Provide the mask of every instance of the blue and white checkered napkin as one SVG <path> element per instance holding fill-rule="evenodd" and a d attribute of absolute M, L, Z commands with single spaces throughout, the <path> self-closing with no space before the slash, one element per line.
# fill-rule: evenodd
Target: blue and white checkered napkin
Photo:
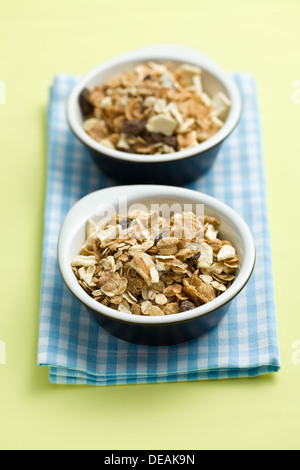
<path fill-rule="evenodd" d="M 257 94 L 254 78 L 245 74 L 233 74 L 234 78 L 242 94 L 243 102 L 243 115 L 238 127 L 224 145 L 212 170 L 189 188 L 213 195 L 234 208 L 248 223 L 254 235 L 257 249 L 257 261 L 254 273 L 248 285 L 232 303 L 228 312 L 217 328 L 200 338 L 181 345 L 158 347 L 150 347 L 131 344 L 113 337 L 97 325 L 90 317 L 87 311 L 64 285 L 58 269 L 56 252 L 59 230 L 67 212 L 76 201 L 90 192 L 115 184 L 99 172 L 84 148 L 71 133 L 66 122 L 65 111 L 66 98 L 78 77 L 63 75 L 57 76 L 52 87 L 48 115 L 48 162 L 40 317 L 38 355 L 38 365 L 49 367 L 50 383 L 102 385 L 178 381 L 255 376 L 278 371 L 280 364 L 269 233 L 265 189 L 265 184 Z"/>

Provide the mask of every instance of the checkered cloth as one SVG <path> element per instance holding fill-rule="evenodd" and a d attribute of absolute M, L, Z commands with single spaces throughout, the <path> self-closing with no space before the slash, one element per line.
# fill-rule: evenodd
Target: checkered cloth
<path fill-rule="evenodd" d="M 257 252 L 257 261 L 253 276 L 246 287 L 231 304 L 228 313 L 216 328 L 204 336 L 190 342 L 174 346 L 152 347 L 131 344 L 116 338 L 105 331 L 91 319 L 87 310 L 66 288 L 58 270 L 56 253 L 59 230 L 66 214 L 73 204 L 88 193 L 115 184 L 99 172 L 83 146 L 71 133 L 66 122 L 65 111 L 66 98 L 78 77 L 63 75 L 56 76 L 52 87 L 48 115 L 48 163 L 44 234 L 42 280 L 38 352 L 38 365 L 49 367 L 49 379 L 51 383 L 104 385 L 195 380 L 255 376 L 278 371 L 280 363 L 273 285 L 272 265 L 265 190 L 265 183 L 257 93 L 254 78 L 245 74 L 232 74 L 243 97 L 243 115 L 238 127 L 224 145 L 212 170 L 188 187 L 214 196 L 234 208 L 248 223 L 255 237 Z"/>

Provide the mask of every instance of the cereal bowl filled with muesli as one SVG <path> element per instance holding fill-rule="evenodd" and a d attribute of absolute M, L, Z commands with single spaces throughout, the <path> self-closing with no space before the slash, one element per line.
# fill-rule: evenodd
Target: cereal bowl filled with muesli
<path fill-rule="evenodd" d="M 234 130 L 239 120 L 241 112 L 241 99 L 239 91 L 231 76 L 213 61 L 197 50 L 182 46 L 168 45 L 158 45 L 132 51 L 103 63 L 84 76 L 76 85 L 70 95 L 67 106 L 67 116 L 70 127 L 74 134 L 86 147 L 101 170 L 109 176 L 122 183 L 166 183 L 176 185 L 183 185 L 195 179 L 206 172 L 213 164 L 222 144 Z"/>
<path fill-rule="evenodd" d="M 71 292 L 87 309 L 96 322 L 110 333 L 129 342 L 150 345 L 164 345 L 184 342 L 195 338 L 215 327 L 226 313 L 231 302 L 247 284 L 255 264 L 255 248 L 253 238 L 247 225 L 236 212 L 226 205 L 207 195 L 190 190 L 176 187 L 152 185 L 134 185 L 103 189 L 90 194 L 76 203 L 69 212 L 62 226 L 58 243 L 58 263 L 63 280 Z"/>

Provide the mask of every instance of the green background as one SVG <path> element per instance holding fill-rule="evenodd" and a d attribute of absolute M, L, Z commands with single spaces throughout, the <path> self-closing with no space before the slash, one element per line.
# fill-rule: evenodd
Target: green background
<path fill-rule="evenodd" d="M 7 104 L 0 106 L 1 292 L 0 338 L 6 345 L 6 365 L 0 365 L 0 447 L 4 449 L 230 449 L 299 449 L 299 404 L 300 366 L 292 361 L 293 342 L 300 339 L 300 314 L 298 300 L 298 268 L 300 260 L 299 239 L 300 105 L 292 104 L 292 85 L 300 76 L 300 30 L 299 26 L 300 0 L 183 0 L 58 0 L 0 0 L 0 79 L 7 85 Z M 82 74 L 105 59 L 137 47 L 157 43 L 180 43 L 198 48 L 230 71 L 242 71 L 255 75 L 258 84 L 263 132 L 269 211 L 282 368 L 278 374 L 258 378 L 220 381 L 98 387 L 78 386 L 57 386 L 48 384 L 48 370 L 37 367 L 37 348 L 46 164 L 45 115 L 49 89 L 53 76 L 60 72 Z"/>

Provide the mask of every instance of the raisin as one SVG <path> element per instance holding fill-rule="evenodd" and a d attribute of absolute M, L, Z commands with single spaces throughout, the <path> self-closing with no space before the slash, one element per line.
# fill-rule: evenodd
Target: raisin
<path fill-rule="evenodd" d="M 119 223 L 121 226 L 123 230 L 128 228 L 131 223 L 131 220 L 127 218 L 122 218 L 124 219 L 121 219 Z"/>
<path fill-rule="evenodd" d="M 175 136 L 166 136 L 164 142 L 164 143 L 170 147 L 174 148 L 175 151 L 177 151 L 178 147 L 177 137 Z"/>
<path fill-rule="evenodd" d="M 177 137 L 175 136 L 166 136 L 160 133 L 150 132 L 146 130 L 141 135 L 144 140 L 149 144 L 162 143 L 177 150 L 178 146 L 177 141 Z"/>
<path fill-rule="evenodd" d="M 147 143 L 152 144 L 163 142 L 164 138 L 164 135 L 159 133 L 153 133 L 146 130 L 145 130 L 142 135 L 143 138 Z"/>
<path fill-rule="evenodd" d="M 200 250 L 199 252 L 195 254 L 195 255 L 190 258 L 189 258 L 185 261 L 188 265 L 190 268 L 194 266 L 199 258 L 201 253 L 200 254 Z"/>
<path fill-rule="evenodd" d="M 186 300 L 182 301 L 182 302 L 180 306 L 180 311 L 181 313 L 184 312 L 191 310 L 196 308 L 196 307 L 191 301 Z"/>
<path fill-rule="evenodd" d="M 94 110 L 94 106 L 90 103 L 89 99 L 91 92 L 86 88 L 84 88 L 81 92 L 79 96 L 79 103 L 83 119 L 84 118 L 86 118 L 92 115 Z"/>
<path fill-rule="evenodd" d="M 125 121 L 122 128 L 122 132 L 135 136 L 139 136 L 140 135 L 145 131 L 146 121 L 142 119 L 132 119 L 134 120 Z"/>

